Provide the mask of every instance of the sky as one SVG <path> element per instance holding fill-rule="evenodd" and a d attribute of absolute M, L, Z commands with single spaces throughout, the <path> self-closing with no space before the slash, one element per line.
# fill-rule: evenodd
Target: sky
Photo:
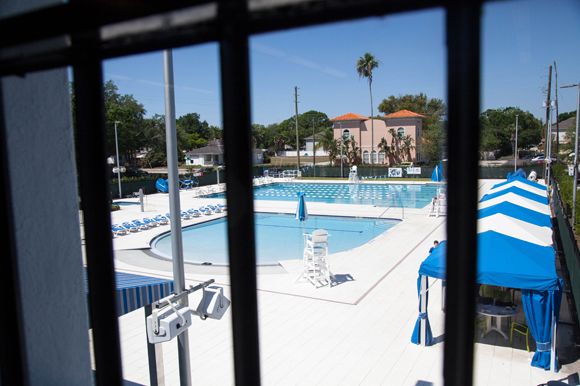
<path fill-rule="evenodd" d="M 355 67 L 356 61 L 368 51 L 380 60 L 379 67 L 372 72 L 373 115 L 379 114 L 377 108 L 381 101 L 392 95 L 418 94 L 422 92 L 430 98 L 438 98 L 446 102 L 447 62 L 445 38 L 445 13 L 443 9 L 431 9 L 375 18 L 369 18 L 250 36 L 250 54 L 252 123 L 263 124 L 279 123 L 295 114 L 294 87 L 298 87 L 298 114 L 313 110 L 324 112 L 330 119 L 350 112 L 366 116 L 371 115 L 369 85 L 366 79 L 359 79 Z M 576 0 L 554 0 L 550 1 L 522 0 L 484 4 L 482 15 L 481 90 L 481 111 L 514 106 L 530 112 L 537 118 L 545 120 L 545 110 L 541 108 L 548 86 L 548 67 L 556 61 L 558 86 L 580 82 L 580 3 Z M 221 91 L 218 42 L 173 50 L 176 111 L 176 117 L 195 112 L 211 125 L 222 127 Z M 103 64 L 104 80 L 113 80 L 122 94 L 132 94 L 147 110 L 147 117 L 165 113 L 162 52 L 156 52 L 108 60 Z M 576 88 L 558 89 L 559 113 L 576 110 L 578 93 Z M 555 98 L 555 72 L 553 67 L 551 98 Z"/>

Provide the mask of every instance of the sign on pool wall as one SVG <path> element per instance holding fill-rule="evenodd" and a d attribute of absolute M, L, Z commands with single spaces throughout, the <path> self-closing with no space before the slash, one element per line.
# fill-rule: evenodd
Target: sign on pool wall
<path fill-rule="evenodd" d="M 402 168 L 389 168 L 388 170 L 389 174 L 389 178 L 401 178 L 402 176 Z"/>
<path fill-rule="evenodd" d="M 420 175 L 421 173 L 421 168 L 419 167 L 410 167 L 406 169 L 407 174 Z"/>

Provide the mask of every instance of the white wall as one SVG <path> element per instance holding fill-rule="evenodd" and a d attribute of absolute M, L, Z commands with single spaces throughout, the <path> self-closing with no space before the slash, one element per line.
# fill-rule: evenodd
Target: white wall
<path fill-rule="evenodd" d="M 280 156 L 289 157 L 295 157 L 297 156 L 297 152 L 295 151 L 282 151 Z M 300 152 L 300 156 L 304 156 L 308 153 L 308 156 L 313 156 L 313 152 L 311 151 L 305 150 L 301 150 Z M 316 152 L 316 156 L 328 156 L 328 153 L 322 150 L 317 150 Z"/>
<path fill-rule="evenodd" d="M 27 74 L 22 77 L 5 77 L 1 79 L 2 96 L 12 199 L 17 260 L 20 283 L 26 354 L 31 385 L 91 385 L 93 381 L 90 360 L 87 309 L 79 227 L 79 214 L 74 149 L 67 70 L 61 69 Z M 2 0 L 0 4 L 0 16 L 48 5 L 55 2 L 43 0 Z"/>

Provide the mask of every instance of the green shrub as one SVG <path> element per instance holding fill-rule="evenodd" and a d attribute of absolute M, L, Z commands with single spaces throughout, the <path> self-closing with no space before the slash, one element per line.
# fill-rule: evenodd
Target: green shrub
<path fill-rule="evenodd" d="M 111 212 L 115 211 L 120 210 L 120 205 L 111 205 Z"/>

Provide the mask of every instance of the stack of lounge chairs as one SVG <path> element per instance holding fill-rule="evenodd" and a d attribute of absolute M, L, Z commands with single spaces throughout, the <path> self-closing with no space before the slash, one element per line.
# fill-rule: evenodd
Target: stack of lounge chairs
<path fill-rule="evenodd" d="M 124 235 L 130 234 L 132 232 L 138 232 L 138 231 L 169 224 L 171 214 L 167 213 L 164 215 L 158 215 L 154 217 L 146 217 L 142 219 L 137 219 L 130 221 L 124 222 L 121 224 L 112 224 L 112 230 L 113 236 Z M 221 213 L 226 210 L 226 205 L 219 204 L 215 205 L 207 205 L 197 209 L 193 208 L 181 211 L 181 220 L 188 220 L 205 215 L 211 215 L 215 213 Z"/>

